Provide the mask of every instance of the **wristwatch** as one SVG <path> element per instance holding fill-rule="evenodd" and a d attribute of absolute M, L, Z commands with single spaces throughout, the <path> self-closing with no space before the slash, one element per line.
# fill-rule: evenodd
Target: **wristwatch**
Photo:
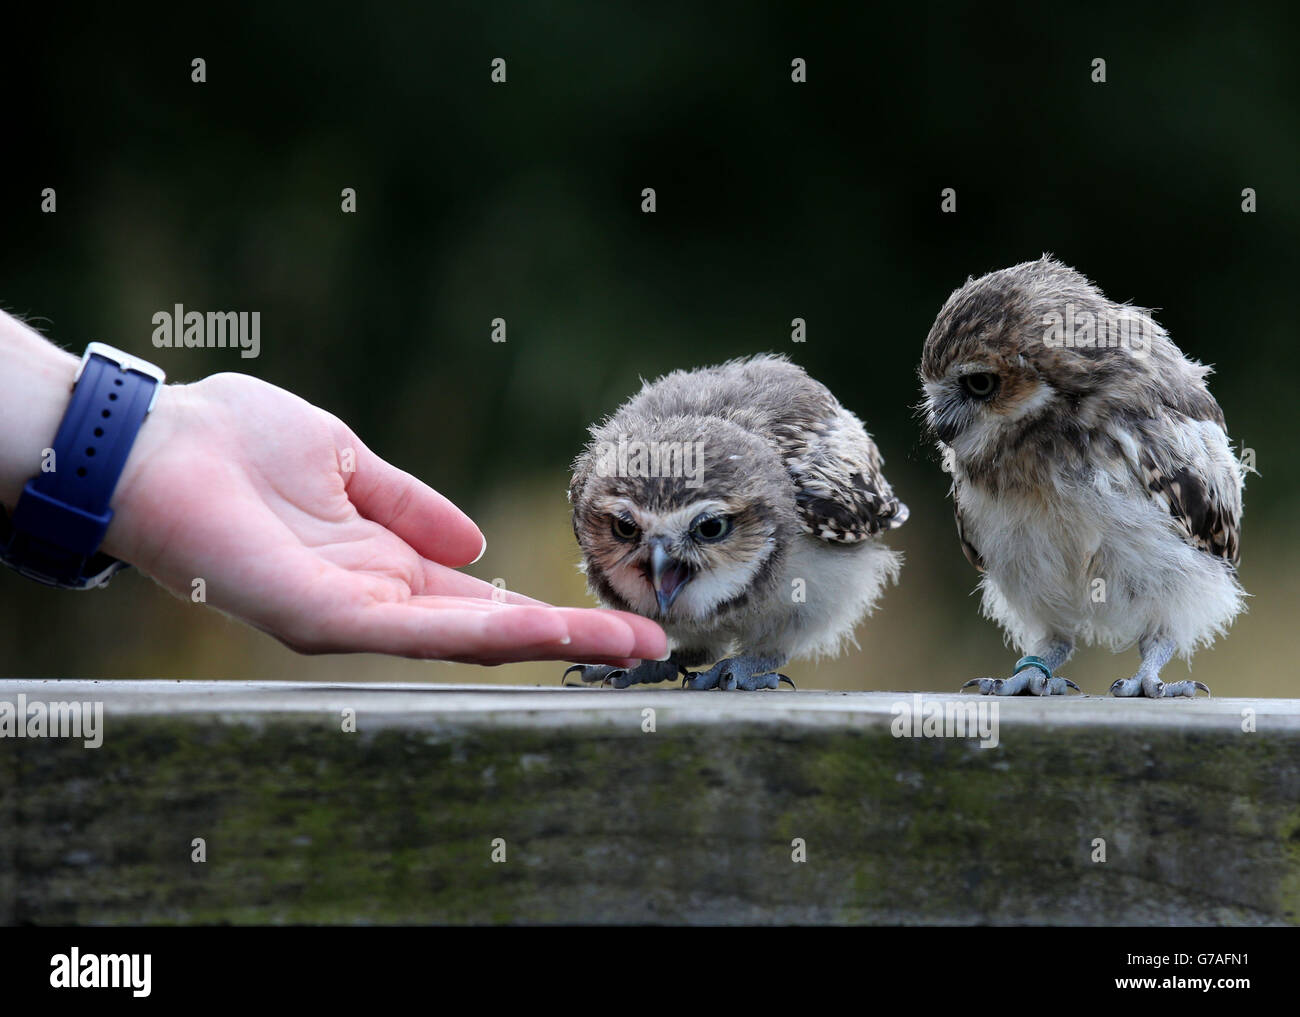
<path fill-rule="evenodd" d="M 88 589 L 104 585 L 127 564 L 98 551 L 113 516 L 109 504 L 139 429 L 151 411 L 166 377 L 160 368 L 106 344 L 92 341 L 86 349 L 74 380 L 71 399 L 40 472 L 26 483 L 10 518 L 0 506 L 0 561 L 27 577 L 49 585 L 70 589 Z"/>

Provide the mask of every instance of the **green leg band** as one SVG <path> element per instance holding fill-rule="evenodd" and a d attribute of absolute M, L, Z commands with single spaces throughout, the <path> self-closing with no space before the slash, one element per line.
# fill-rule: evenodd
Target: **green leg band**
<path fill-rule="evenodd" d="M 1013 674 L 1018 672 L 1027 667 L 1035 667 L 1042 671 L 1049 681 L 1053 678 L 1052 671 L 1045 661 L 1040 657 L 1029 655 L 1021 658 L 1017 663 Z"/>

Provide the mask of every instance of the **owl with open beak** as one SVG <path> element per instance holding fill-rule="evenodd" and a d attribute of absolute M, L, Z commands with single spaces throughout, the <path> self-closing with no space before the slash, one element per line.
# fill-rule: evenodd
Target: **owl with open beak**
<path fill-rule="evenodd" d="M 590 590 L 604 605 L 655 619 L 669 635 L 670 657 L 629 668 L 581 665 L 573 667 L 585 682 L 607 682 L 617 687 L 683 678 L 686 688 L 756 690 L 793 682 L 778 671 L 794 658 L 838 653 L 899 571 L 902 557 L 879 541 L 882 534 L 905 523 L 908 513 L 883 476 L 881 455 L 859 419 L 840 405 L 828 389 L 782 356 L 763 355 L 690 371 L 677 371 L 651 382 L 607 419 L 591 427 L 589 442 L 575 462 L 569 493 L 573 524 Z"/>

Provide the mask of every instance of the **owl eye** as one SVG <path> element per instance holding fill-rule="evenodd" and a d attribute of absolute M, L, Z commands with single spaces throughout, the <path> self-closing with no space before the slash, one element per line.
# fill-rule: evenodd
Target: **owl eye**
<path fill-rule="evenodd" d="M 705 542 L 714 542 L 720 540 L 732 530 L 732 521 L 729 517 L 721 516 L 705 516 L 698 519 L 692 524 L 691 533 L 695 538 Z"/>
<path fill-rule="evenodd" d="M 636 540 L 640 534 L 640 528 L 629 519 L 619 516 L 613 516 L 611 522 L 612 533 L 619 541 L 628 542 Z"/>
<path fill-rule="evenodd" d="M 977 399 L 986 399 L 992 396 L 997 389 L 999 384 L 998 374 L 985 372 L 966 374 L 959 381 L 968 394 Z"/>

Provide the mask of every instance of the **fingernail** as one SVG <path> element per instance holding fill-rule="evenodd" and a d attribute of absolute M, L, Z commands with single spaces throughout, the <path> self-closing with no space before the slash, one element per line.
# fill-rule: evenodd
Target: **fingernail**
<path fill-rule="evenodd" d="M 487 540 L 485 535 L 484 535 L 481 549 L 477 556 L 470 564 L 476 564 L 485 555 L 487 548 Z"/>

